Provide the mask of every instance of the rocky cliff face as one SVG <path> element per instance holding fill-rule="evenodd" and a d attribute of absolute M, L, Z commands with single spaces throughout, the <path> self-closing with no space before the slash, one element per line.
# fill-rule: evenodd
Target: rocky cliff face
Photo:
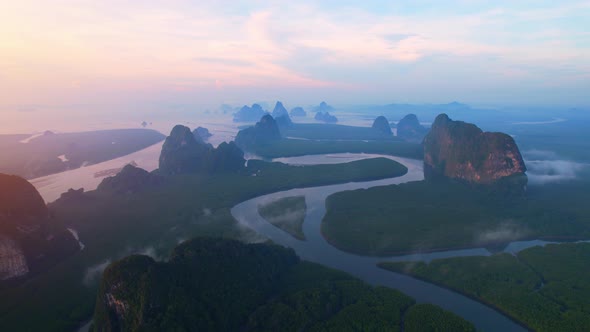
<path fill-rule="evenodd" d="M 138 330 L 141 325 L 145 324 L 146 316 L 157 307 L 158 296 L 151 290 L 157 286 L 153 281 L 159 279 L 155 277 L 157 263 L 151 258 L 147 256 L 134 255 L 125 258 L 108 266 L 104 271 L 97 297 L 94 322 L 96 331 L 126 331 Z"/>
<path fill-rule="evenodd" d="M 280 117 L 278 116 L 288 115 L 287 109 L 284 106 L 281 101 L 277 101 L 273 110 L 272 115 L 275 118 Z"/>
<path fill-rule="evenodd" d="M 272 116 L 267 114 L 262 117 L 258 123 L 254 127 L 250 127 L 242 130 L 237 134 L 235 141 L 240 148 L 245 149 L 259 145 L 263 145 L 281 139 L 281 136 L 278 124 Z"/>
<path fill-rule="evenodd" d="M 278 101 L 275 106 L 274 111 L 273 109 L 272 115 L 280 127 L 289 127 L 293 124 L 286 109 L 280 101 Z"/>
<path fill-rule="evenodd" d="M 230 143 L 222 142 L 216 149 L 212 150 L 212 155 L 209 161 L 209 168 L 217 172 L 228 172 L 237 171 L 245 167 L 245 163 L 244 154 L 242 150 L 233 142 L 228 142 Z"/>
<path fill-rule="evenodd" d="M 503 178 L 515 175 L 522 175 L 527 171 L 519 150 L 512 137 L 503 133 L 484 132 L 475 125 L 459 121 L 453 121 L 445 114 L 441 114 L 436 119 L 429 133 L 424 139 L 424 172 L 427 179 L 439 177 L 445 177 L 462 180 L 470 183 L 485 184 L 491 184 Z"/>
<path fill-rule="evenodd" d="M 243 157 L 243 153 L 233 142 L 229 143 L 223 143 L 216 149 L 212 145 L 196 140 L 194 135 L 189 128 L 181 125 L 176 125 L 173 129 L 169 137 L 167 137 L 162 149 L 160 157 L 160 164 L 158 172 L 164 175 L 170 175 L 188 173 L 211 173 L 238 170 L 245 166 L 245 160 Z M 154 178 L 149 178 L 145 175 L 141 177 L 144 181 L 153 182 Z"/>
<path fill-rule="evenodd" d="M 208 154 L 209 147 L 197 141 L 189 128 L 181 125 L 177 125 L 172 130 L 170 136 L 167 137 L 162 148 L 159 161 L 159 169 L 162 174 L 177 174 L 195 172 L 204 168 L 205 163 L 204 156 Z"/>
<path fill-rule="evenodd" d="M 17 176 L 0 174 L 0 281 L 26 275 L 30 271 L 35 271 L 42 267 L 47 267 L 52 263 L 78 250 L 78 244 L 66 229 L 55 226 L 43 199 L 35 188 L 27 181 Z"/>
<path fill-rule="evenodd" d="M 407 141 L 412 142 L 421 142 L 428 131 L 426 128 L 421 125 L 416 115 L 414 114 L 409 114 L 402 118 L 397 125 L 397 136 Z"/>
<path fill-rule="evenodd" d="M 389 122 L 384 116 L 380 116 L 375 119 L 373 123 L 372 128 L 384 134 L 389 136 L 393 135 Z"/>

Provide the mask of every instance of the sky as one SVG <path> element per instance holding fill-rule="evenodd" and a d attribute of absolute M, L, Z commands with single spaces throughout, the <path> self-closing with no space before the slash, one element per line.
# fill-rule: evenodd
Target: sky
<path fill-rule="evenodd" d="M 201 105 L 242 104 L 265 100 L 282 100 L 289 104 L 316 104 L 323 100 L 336 104 L 437 103 L 456 101 L 482 105 L 492 104 L 588 106 L 590 100 L 590 1 L 498 0 L 416 1 L 252 1 L 112 0 L 90 1 L 83 0 L 17 1 L 0 0 L 0 110 L 34 111 L 38 109 L 131 109 L 180 104 Z"/>

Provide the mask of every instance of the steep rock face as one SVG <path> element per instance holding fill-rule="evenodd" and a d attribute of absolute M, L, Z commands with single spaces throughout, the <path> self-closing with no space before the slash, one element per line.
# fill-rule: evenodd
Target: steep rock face
<path fill-rule="evenodd" d="M 27 181 L 17 176 L 0 174 L 0 281 L 26 275 L 30 271 L 35 271 L 46 267 L 64 257 L 78 250 L 78 244 L 68 231 L 54 225 L 44 201 L 36 189 Z"/>
<path fill-rule="evenodd" d="M 177 125 L 172 130 L 170 136 L 167 137 L 163 145 L 159 161 L 159 170 L 164 174 L 176 174 L 196 172 L 205 168 L 206 160 L 203 159 L 207 154 L 210 148 L 209 146 L 199 143 L 189 128 L 181 125 Z"/>
<path fill-rule="evenodd" d="M 238 146 L 243 149 L 247 149 L 254 146 L 269 143 L 281 139 L 280 131 L 277 123 L 273 117 L 267 114 L 263 116 L 255 126 L 244 129 L 238 132 L 235 141 Z"/>
<path fill-rule="evenodd" d="M 305 110 L 301 107 L 295 107 L 290 111 L 290 115 L 293 117 L 303 117 L 307 116 L 307 114 Z"/>
<path fill-rule="evenodd" d="M 421 125 L 416 115 L 414 114 L 409 114 L 402 118 L 397 125 L 397 136 L 407 141 L 414 142 L 421 142 L 428 131 L 426 128 Z"/>
<path fill-rule="evenodd" d="M 453 121 L 445 114 L 441 114 L 436 119 L 429 133 L 424 139 L 424 172 L 427 179 L 439 177 L 446 177 L 479 184 L 491 184 L 500 179 L 514 175 L 522 175 L 527 171 L 519 150 L 512 137 L 503 133 L 496 133 L 484 132 L 475 125 L 459 121 Z"/>
<path fill-rule="evenodd" d="M 287 109 L 283 106 L 282 102 L 278 101 L 277 101 L 273 110 L 272 115 L 275 119 L 278 117 L 285 115 L 288 115 Z"/>
<path fill-rule="evenodd" d="M 125 258 L 108 266 L 104 271 L 97 297 L 94 322 L 96 331 L 131 331 L 138 330 L 145 321 L 137 321 L 144 320 L 149 312 L 157 307 L 158 296 L 150 290 L 156 287 L 153 281 L 158 279 L 155 271 L 157 264 L 153 259 L 147 256 L 135 255 Z"/>
<path fill-rule="evenodd" d="M 213 148 L 212 144 L 207 144 L 197 141 L 190 129 L 181 125 L 177 125 L 173 129 L 170 135 L 164 143 L 160 157 L 160 164 L 159 173 L 165 175 L 170 175 L 188 173 L 210 173 L 240 170 L 245 164 L 245 160 L 243 157 L 243 153 L 233 142 L 220 144 L 218 148 Z M 147 177 L 146 175 L 140 176 L 139 172 L 144 170 L 135 170 L 136 175 L 143 181 L 149 183 L 158 183 L 158 180 L 148 173 L 152 177 Z"/>
<path fill-rule="evenodd" d="M 127 164 L 116 176 L 105 178 L 99 185 L 97 190 L 100 191 L 115 193 L 135 193 L 151 187 L 159 185 L 163 182 L 163 178 L 160 176 L 152 174 L 142 169 L 129 164 Z"/>
<path fill-rule="evenodd" d="M 393 135 L 389 122 L 384 116 L 380 116 L 375 119 L 373 123 L 372 128 L 387 135 Z"/>
<path fill-rule="evenodd" d="M 222 142 L 216 149 L 212 150 L 212 156 L 210 159 L 210 163 L 209 168 L 218 172 L 228 172 L 237 171 L 245 167 L 245 163 L 244 154 L 242 150 L 233 142 L 228 142 L 230 143 Z"/>
<path fill-rule="evenodd" d="M 277 101 L 272 113 L 273 118 L 276 120 L 277 124 L 281 127 L 288 127 L 292 126 L 292 122 L 289 116 L 289 113 L 280 101 Z"/>
<path fill-rule="evenodd" d="M 234 115 L 233 122 L 247 122 L 256 121 L 266 114 L 266 113 L 259 104 L 254 104 L 250 107 L 245 105 L 236 113 Z"/>
<path fill-rule="evenodd" d="M 338 118 L 332 115 L 328 112 L 322 113 L 324 112 L 317 112 L 314 118 L 316 119 L 314 120 L 321 121 L 327 123 L 334 123 L 338 122 Z"/>

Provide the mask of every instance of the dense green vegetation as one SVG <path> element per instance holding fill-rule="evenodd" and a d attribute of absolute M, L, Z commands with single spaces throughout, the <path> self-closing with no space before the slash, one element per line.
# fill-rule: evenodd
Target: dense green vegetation
<path fill-rule="evenodd" d="M 585 331 L 590 325 L 590 306 L 588 300 L 590 296 L 590 243 L 570 243 L 527 249 L 514 256 L 507 254 L 499 254 L 488 257 L 469 257 L 435 260 L 429 263 L 381 263 L 380 267 L 390 270 L 407 274 L 451 288 L 497 308 L 536 331 Z"/>
<path fill-rule="evenodd" d="M 146 256 L 131 256 L 109 266 L 105 271 L 98 295 L 94 321 L 96 330 L 116 330 L 137 331 L 141 330 L 280 331 L 400 331 L 405 314 L 411 325 L 421 321 L 440 321 L 445 327 L 458 327 L 465 331 L 474 331 L 473 327 L 459 317 L 436 308 L 416 306 L 411 298 L 397 291 L 381 287 L 372 287 L 346 274 L 314 264 L 300 261 L 291 250 L 268 244 L 245 244 L 231 240 L 196 238 L 175 248 L 169 261 L 165 263 L 158 263 Z"/>
<path fill-rule="evenodd" d="M 307 209 L 305 200 L 305 196 L 296 196 L 292 197 L 286 197 L 263 205 L 259 205 L 258 208 L 259 214 L 270 223 L 288 233 L 297 239 L 301 240 L 305 240 L 305 236 L 303 232 L 303 224 L 306 214 Z"/>
<path fill-rule="evenodd" d="M 307 166 L 292 166 L 281 163 L 270 163 L 258 160 L 249 160 L 247 169 L 249 173 L 258 176 L 262 175 L 271 182 L 273 178 L 280 179 L 281 188 L 288 188 L 301 187 L 302 183 L 306 186 L 315 186 L 347 182 L 366 181 L 401 176 L 407 173 L 407 168 L 403 165 L 390 159 L 384 158 L 374 158 L 350 162 L 343 164 L 323 164 Z"/>
<path fill-rule="evenodd" d="M 250 151 L 262 157 L 269 158 L 276 158 L 319 154 L 338 153 L 369 153 L 399 156 L 418 159 L 422 159 L 423 153 L 421 144 L 411 143 L 400 141 L 324 141 L 293 139 L 282 139 L 280 140 L 250 148 Z"/>
<path fill-rule="evenodd" d="M 337 193 L 327 198 L 327 212 L 322 223 L 322 232 L 330 243 L 342 250 L 367 255 L 385 255 L 421 251 L 447 250 L 469 247 L 496 247 L 518 239 L 548 238 L 559 239 L 581 239 L 590 237 L 590 208 L 582 202 L 590 198 L 587 186 L 580 183 L 556 184 L 550 187 L 529 187 L 526 197 L 507 195 L 504 188 L 472 186 L 452 181 L 423 181 Z"/>
<path fill-rule="evenodd" d="M 85 249 L 55 266 L 47 272 L 8 289 L 0 289 L 0 330 L 28 330 L 61 331 L 74 329 L 92 313 L 96 288 L 96 272 L 101 264 L 122 257 L 134 252 L 150 252 L 158 256 L 164 256 L 180 241 L 196 236 L 215 236 L 250 240 L 257 239 L 257 235 L 250 230 L 240 227 L 230 213 L 230 208 L 239 202 L 264 194 L 292 188 L 384 178 L 402 175 L 406 172 L 405 167 L 393 161 L 384 159 L 371 159 L 336 165 L 296 166 L 252 160 L 243 172 L 210 175 L 200 174 L 189 174 L 167 177 L 163 183 L 152 188 L 130 194 L 107 191 L 96 191 L 60 200 L 50 206 L 51 213 L 66 226 L 77 230 Z M 28 319 L 31 313 L 35 313 L 35 320 Z"/>
<path fill-rule="evenodd" d="M 143 129 L 121 129 L 119 130 L 110 130 L 74 133 L 64 133 L 56 134 L 49 132 L 31 140 L 27 143 L 19 143 L 30 135 L 0 135 L 0 151 L 11 158 L 0 159 L 0 173 L 13 174 L 29 179 L 77 168 L 86 163 L 92 164 L 120 157 L 148 147 L 166 138 L 158 131 Z M 62 155 L 67 159 L 62 161 L 58 157 Z"/>
<path fill-rule="evenodd" d="M 418 304 L 409 308 L 404 317 L 404 331 L 409 332 L 442 331 L 464 332 L 471 331 L 475 331 L 474 327 L 464 320 L 449 313 L 441 308 L 431 304 Z"/>
<path fill-rule="evenodd" d="M 382 140 L 401 141 L 391 134 L 387 135 L 380 131 L 370 127 L 364 127 L 330 124 L 294 124 L 289 127 L 281 128 L 281 133 L 283 137 L 288 137 L 301 138 L 315 140 Z"/>

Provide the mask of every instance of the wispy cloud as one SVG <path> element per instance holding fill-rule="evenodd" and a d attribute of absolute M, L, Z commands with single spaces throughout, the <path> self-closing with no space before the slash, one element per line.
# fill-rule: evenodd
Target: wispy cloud
<path fill-rule="evenodd" d="M 579 172 L 589 165 L 581 163 L 565 160 L 527 160 L 526 162 L 528 170 L 527 175 L 531 184 L 542 184 L 575 180 L 578 176 Z"/>
<path fill-rule="evenodd" d="M 29 101 L 34 90 L 36 103 L 64 101 L 76 97 L 81 99 L 121 91 L 121 98 L 134 98 L 150 90 L 152 96 L 170 92 L 233 91 L 246 87 L 254 89 L 269 88 L 287 93 L 295 88 L 320 88 L 336 95 L 352 88 L 358 91 L 371 91 L 382 98 L 389 98 L 388 88 L 406 96 L 405 86 L 433 87 L 415 94 L 431 100 L 436 98 L 437 88 L 448 93 L 463 91 L 468 95 L 483 98 L 490 89 L 527 96 L 551 89 L 576 90 L 583 99 L 582 86 L 588 86 L 590 78 L 590 37 L 585 30 L 582 19 L 590 13 L 590 3 L 586 1 L 570 1 L 550 4 L 534 2 L 467 2 L 403 4 L 365 3 L 361 6 L 348 2 L 330 4 L 311 2 L 259 2 L 223 1 L 206 3 L 180 0 L 167 2 L 87 1 L 56 0 L 46 7 L 33 0 L 0 3 L 0 53 L 0 83 L 8 98 L 2 102 L 18 104 Z M 474 80 L 467 85 L 461 82 L 461 73 L 466 72 Z M 456 88 L 449 92 L 449 80 Z"/>
<path fill-rule="evenodd" d="M 590 164 L 582 163 L 569 160 L 565 160 L 556 153 L 552 151 L 533 149 L 523 151 L 523 155 L 528 169 L 527 174 L 530 184 L 540 185 L 550 183 L 576 180 L 581 172 L 586 168 L 590 167 Z"/>

